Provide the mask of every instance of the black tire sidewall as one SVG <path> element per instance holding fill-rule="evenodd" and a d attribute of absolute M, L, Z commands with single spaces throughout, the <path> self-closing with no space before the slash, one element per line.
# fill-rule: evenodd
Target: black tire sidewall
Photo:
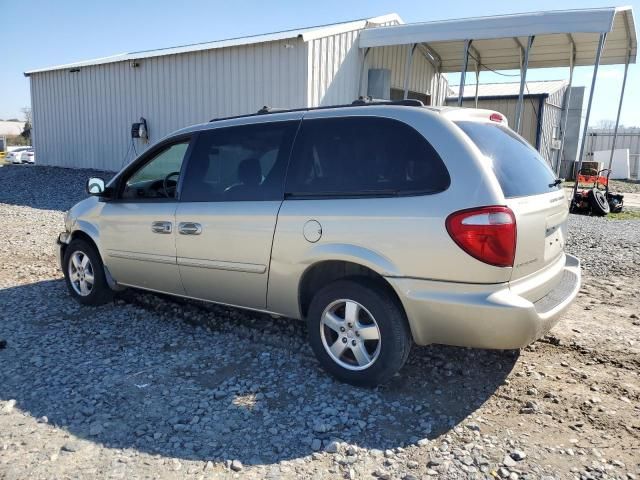
<path fill-rule="evenodd" d="M 610 209 L 608 202 L 605 195 L 596 189 L 590 189 L 588 196 L 590 204 L 594 213 L 599 216 L 603 216 L 609 213 Z M 603 196 L 601 196 L 605 203 L 601 204 L 596 196 L 599 194 Z"/>
<path fill-rule="evenodd" d="M 330 284 L 318 291 L 311 303 L 307 317 L 310 344 L 318 360 L 324 369 L 340 380 L 356 386 L 375 386 L 389 380 L 405 363 L 411 347 L 412 339 L 404 312 L 396 299 L 375 282 L 370 282 L 366 278 L 361 280 L 340 280 Z M 378 358 L 368 369 L 357 371 L 349 370 L 334 362 L 325 349 L 320 333 L 321 316 L 328 305 L 337 299 L 347 299 L 356 301 L 365 307 L 376 320 L 381 336 L 381 350 Z"/>
<path fill-rule="evenodd" d="M 100 256 L 95 248 L 87 242 L 81 239 L 74 239 L 65 250 L 63 261 L 63 271 L 66 285 L 69 292 L 75 300 L 84 305 L 101 305 L 110 301 L 113 297 L 113 292 L 109 287 L 105 275 L 103 264 Z M 69 263 L 72 255 L 79 251 L 88 256 L 93 268 L 94 276 L 94 285 L 89 295 L 85 296 L 79 295 L 72 286 L 69 276 Z"/>

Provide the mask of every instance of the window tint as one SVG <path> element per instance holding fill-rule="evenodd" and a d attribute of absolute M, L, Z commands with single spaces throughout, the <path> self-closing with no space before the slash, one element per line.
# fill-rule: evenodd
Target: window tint
<path fill-rule="evenodd" d="M 200 133 L 189 162 L 181 196 L 182 201 L 231 201 L 254 200 L 277 200 L 282 198 L 284 178 L 291 149 L 291 144 L 299 121 L 258 124 L 216 129 Z"/>
<path fill-rule="evenodd" d="M 545 161 L 535 149 L 521 137 L 507 127 L 497 124 L 464 121 L 456 123 L 472 140 L 491 163 L 493 170 L 506 198 L 520 197 L 546 193 L 563 188 L 558 185 L 554 185 L 556 177 Z"/>
<path fill-rule="evenodd" d="M 451 179 L 440 157 L 422 135 L 409 126 L 396 120 L 376 117 L 349 117 L 340 118 L 304 120 L 301 130 L 296 139 L 287 181 L 286 192 L 291 195 L 316 196 L 385 195 L 433 193 L 442 191 L 448 188 Z"/>
<path fill-rule="evenodd" d="M 175 198 L 176 188 L 184 158 L 189 145 L 188 141 L 172 145 L 161 151 L 137 170 L 125 181 L 122 193 L 122 198 L 128 199 L 159 198 Z"/>

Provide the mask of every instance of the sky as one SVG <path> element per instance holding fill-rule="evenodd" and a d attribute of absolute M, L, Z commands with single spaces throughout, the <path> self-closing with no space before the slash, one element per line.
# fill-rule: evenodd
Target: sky
<path fill-rule="evenodd" d="M 107 56 L 124 52 L 174 46 L 371 17 L 393 12 L 398 13 L 405 22 L 415 22 L 547 10 L 597 7 L 630 4 L 634 7 L 636 23 L 640 23 L 640 0 L 617 3 L 613 0 L 526 0 L 512 1 L 484 0 L 439 2 L 411 0 L 331 0 L 314 1 L 290 0 L 240 0 L 232 1 L 180 0 L 32 0 L 24 1 L 0 0 L 3 24 L 0 48 L 0 119 L 23 118 L 22 109 L 30 105 L 29 80 L 23 74 L 25 70 Z M 601 121 L 615 120 L 622 79 L 623 66 L 602 66 L 599 73 L 590 124 L 594 125 Z M 631 65 L 629 70 L 621 123 L 628 126 L 640 126 L 640 65 Z M 530 70 L 526 80 L 555 80 L 568 78 L 568 68 Z M 574 75 L 574 85 L 590 86 L 592 67 L 576 67 Z M 480 82 L 517 81 L 517 77 L 505 77 L 483 71 Z M 450 84 L 458 84 L 456 75 L 450 78 Z M 467 78 L 467 83 L 475 81 L 471 73 Z"/>

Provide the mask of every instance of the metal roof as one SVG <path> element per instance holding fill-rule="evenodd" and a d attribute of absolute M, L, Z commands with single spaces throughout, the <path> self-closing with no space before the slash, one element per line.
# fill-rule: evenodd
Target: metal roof
<path fill-rule="evenodd" d="M 519 93 L 520 83 L 515 81 L 514 83 L 501 83 L 479 84 L 478 89 L 478 97 L 517 97 Z M 551 95 L 569 84 L 566 80 L 553 80 L 551 81 L 532 81 L 526 83 L 525 95 L 535 96 L 544 95 Z M 465 98 L 475 97 L 475 85 L 465 85 Z M 459 85 L 455 85 L 449 87 L 452 92 L 450 98 L 458 96 Z"/>
<path fill-rule="evenodd" d="M 23 121 L 0 121 L 0 136 L 11 136 L 20 135 L 23 130 L 25 122 Z"/>
<path fill-rule="evenodd" d="M 527 44 L 527 37 L 536 36 L 529 58 L 529 68 L 569 66 L 572 43 L 575 49 L 575 65 L 593 65 L 600 33 L 608 34 L 600 64 L 623 64 L 629 55 L 630 62 L 635 64 L 637 52 L 637 36 L 631 7 L 609 7 L 589 9 L 539 12 L 398 25 L 368 29 L 360 33 L 359 44 L 361 48 L 397 45 L 424 44 L 440 64 L 442 72 L 460 72 L 463 68 L 463 52 L 465 40 L 472 40 L 469 64 L 470 71 L 475 69 L 475 61 L 479 60 L 481 69 L 520 69 L 520 49 Z"/>
<path fill-rule="evenodd" d="M 122 53 L 110 56 L 83 61 L 31 70 L 24 72 L 24 76 L 49 71 L 76 68 L 118 62 L 142 59 L 146 58 L 216 49 L 290 39 L 299 38 L 306 42 L 311 40 L 340 33 L 371 27 L 375 27 L 383 24 L 392 23 L 403 24 L 403 20 L 395 12 L 381 16 L 337 23 L 256 35 L 186 45 L 159 49 L 136 51 L 128 53 Z"/>

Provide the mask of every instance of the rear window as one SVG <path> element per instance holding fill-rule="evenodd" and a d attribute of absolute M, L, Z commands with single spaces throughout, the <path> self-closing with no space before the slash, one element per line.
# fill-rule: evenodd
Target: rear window
<path fill-rule="evenodd" d="M 562 188 L 558 185 L 554 185 L 556 177 L 544 159 L 537 151 L 521 137 L 511 130 L 503 125 L 467 121 L 455 122 L 471 139 L 485 156 L 490 160 L 493 170 L 506 198 L 529 196 L 547 193 Z"/>
<path fill-rule="evenodd" d="M 296 139 L 287 179 L 286 191 L 289 195 L 307 197 L 405 195 L 436 193 L 447 189 L 450 183 L 449 175 L 441 158 L 425 138 L 410 126 L 392 119 L 376 117 L 348 117 L 304 120 L 300 131 Z"/>

